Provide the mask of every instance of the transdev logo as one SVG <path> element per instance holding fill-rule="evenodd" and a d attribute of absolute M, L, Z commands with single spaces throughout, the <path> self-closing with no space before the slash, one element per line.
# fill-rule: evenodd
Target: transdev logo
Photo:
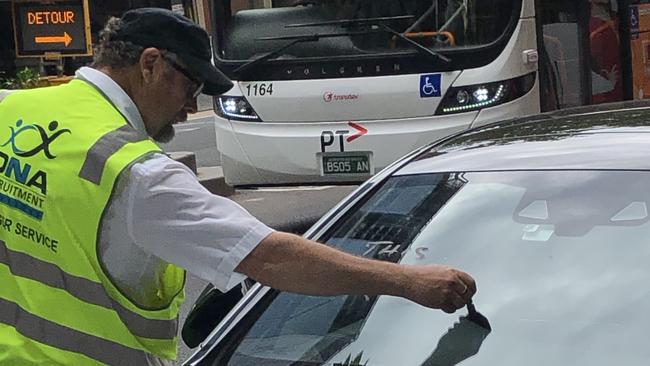
<path fill-rule="evenodd" d="M 15 155 L 22 157 L 31 157 L 42 151 L 48 159 L 54 159 L 57 157 L 51 153 L 49 149 L 50 145 L 59 137 L 65 133 L 71 133 L 70 129 L 62 129 L 57 131 L 58 127 L 58 121 L 51 121 L 48 126 L 47 131 L 42 127 L 36 124 L 23 124 L 22 118 L 16 122 L 16 129 L 13 127 L 9 127 L 11 132 L 9 139 L 0 146 L 3 147 L 10 144 Z M 36 131 L 41 140 L 42 141 L 35 146 L 22 146 L 18 140 L 19 136 L 29 131 Z"/>
<path fill-rule="evenodd" d="M 349 93 L 351 94 L 337 94 L 333 92 L 329 91 L 326 91 L 323 95 L 323 100 L 328 103 L 332 102 L 345 101 L 353 101 L 359 99 L 359 95 L 357 94 Z"/>
<path fill-rule="evenodd" d="M 441 88 L 441 74 L 429 74 L 425 75 L 420 75 L 420 87 L 419 89 L 421 98 L 438 97 L 442 97 Z"/>

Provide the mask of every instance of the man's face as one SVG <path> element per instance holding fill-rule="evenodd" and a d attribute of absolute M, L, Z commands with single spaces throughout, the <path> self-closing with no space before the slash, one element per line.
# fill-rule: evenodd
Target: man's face
<path fill-rule="evenodd" d="M 188 113 L 195 113 L 197 109 L 196 98 L 200 85 L 179 61 L 154 48 L 150 48 L 142 52 L 146 62 L 141 62 L 143 81 L 141 96 L 138 106 L 145 122 L 148 134 L 158 142 L 168 142 L 174 135 L 173 123 L 186 121 Z"/>

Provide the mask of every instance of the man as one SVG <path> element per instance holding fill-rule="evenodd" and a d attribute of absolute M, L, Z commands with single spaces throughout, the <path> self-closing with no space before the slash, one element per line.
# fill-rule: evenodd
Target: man
<path fill-rule="evenodd" d="M 158 9 L 137 9 L 109 21 L 96 50 L 94 68 L 80 68 L 76 79 L 63 86 L 15 92 L 0 102 L 0 155 L 5 172 L 0 184 L 0 365 L 166 365 L 176 358 L 178 311 L 183 300 L 184 268 L 226 290 L 247 276 L 276 289 L 315 295 L 365 294 L 402 296 L 423 305 L 452 313 L 466 304 L 476 291 L 474 280 L 466 273 L 443 266 L 406 266 L 360 258 L 290 234 L 272 231 L 231 201 L 208 193 L 187 168 L 165 156 L 149 137 L 162 142 L 173 135 L 172 123 L 196 111 L 196 96 L 202 91 L 213 96 L 230 90 L 232 83 L 212 65 L 208 36 L 200 27 L 169 11 Z"/>

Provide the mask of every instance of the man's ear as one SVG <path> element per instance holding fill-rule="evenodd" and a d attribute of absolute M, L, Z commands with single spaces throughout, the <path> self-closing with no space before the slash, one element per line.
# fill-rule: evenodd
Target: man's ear
<path fill-rule="evenodd" d="M 162 57 L 160 50 L 156 48 L 151 47 L 143 50 L 139 62 L 141 73 L 143 77 L 144 82 L 148 83 L 154 80 L 154 69 L 156 61 Z"/>

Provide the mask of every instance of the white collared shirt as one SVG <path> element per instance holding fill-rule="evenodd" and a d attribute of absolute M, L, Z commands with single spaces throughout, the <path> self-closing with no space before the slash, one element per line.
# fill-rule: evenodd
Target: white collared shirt
<path fill-rule="evenodd" d="M 111 243 L 107 251 L 103 253 L 108 273 L 120 287 L 132 288 L 135 296 L 139 287 L 155 280 L 155 266 L 159 259 L 175 264 L 212 283 L 220 290 L 225 291 L 243 280 L 244 276 L 233 271 L 237 265 L 273 230 L 262 223 L 233 201 L 210 193 L 198 181 L 194 173 L 185 166 L 163 154 L 155 154 L 152 158 L 135 164 L 119 180 L 103 221 L 99 240 Z M 91 84 L 106 97 L 134 128 L 146 134 L 144 123 L 137 107 L 123 89 L 106 74 L 88 67 L 83 67 L 76 72 L 76 77 Z"/>

